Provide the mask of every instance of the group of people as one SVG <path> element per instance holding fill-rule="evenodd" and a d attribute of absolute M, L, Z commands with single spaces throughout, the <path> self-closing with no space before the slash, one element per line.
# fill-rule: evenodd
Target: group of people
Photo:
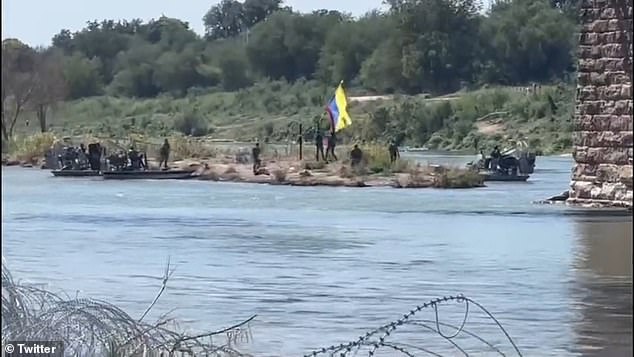
<path fill-rule="evenodd" d="M 502 156 L 498 146 L 495 146 L 491 153 L 490 153 L 489 157 L 486 157 L 483 150 L 481 149 L 479 154 L 478 161 L 478 166 L 483 169 L 487 170 L 496 171 L 498 168 L 499 160 Z"/>
<path fill-rule="evenodd" d="M 88 159 L 85 148 L 84 144 L 81 144 L 80 147 L 66 146 L 62 148 L 62 153 L 58 155 L 58 163 L 60 168 L 64 170 L 83 170 L 88 169 L 89 165 Z"/>
<path fill-rule="evenodd" d="M 335 153 L 336 143 L 336 134 L 331 132 L 331 135 L 327 137 L 326 144 L 327 144 L 325 154 L 324 153 L 324 139 L 322 133 L 318 130 L 315 135 L 316 156 L 315 159 L 316 161 L 320 161 L 320 156 L 324 161 L 328 162 L 328 159 L 331 158 L 335 161 L 339 160 L 338 159 Z"/>
<path fill-rule="evenodd" d="M 148 168 L 147 158 L 146 154 L 137 150 L 134 146 L 130 146 L 127 151 L 121 150 L 113 153 L 106 157 L 106 149 L 99 144 L 88 144 L 88 152 L 86 152 L 86 148 L 84 144 L 80 144 L 79 148 L 69 147 L 65 147 L 63 153 L 58 158 L 60 165 L 63 169 L 67 169 L 84 170 L 89 168 L 93 170 L 101 170 L 101 158 L 105 157 L 110 167 L 116 170 L 123 170 L 127 169 L 138 170 Z M 170 144 L 166 138 L 160 149 L 160 160 L 159 167 L 168 168 L 167 164 L 169 159 L 170 149 Z"/>
<path fill-rule="evenodd" d="M 477 165 L 478 168 L 506 175 L 517 175 L 518 173 L 529 174 L 533 172 L 535 161 L 535 154 L 528 152 L 520 152 L 519 158 L 513 155 L 505 154 L 501 153 L 498 146 L 495 146 L 488 158 L 485 156 L 483 150 L 480 150 L 479 159 Z"/>
<path fill-rule="evenodd" d="M 85 170 L 89 169 L 97 171 L 101 169 L 101 159 L 102 155 L 105 155 L 105 148 L 102 148 L 99 143 L 88 144 L 88 150 L 82 142 L 79 147 L 66 146 L 62 148 L 62 153 L 58 155 L 58 163 L 60 168 L 66 170 L 70 169 L 75 170 Z"/>
<path fill-rule="evenodd" d="M 336 162 L 338 159 L 335 153 L 336 143 L 336 134 L 331 132 L 326 141 L 327 147 L 324 155 L 324 140 L 321 132 L 317 131 L 315 135 L 315 160 L 320 162 L 320 158 L 328 163 L 329 158 L 331 158 Z M 400 158 L 398 147 L 395 140 L 391 140 L 389 144 L 388 149 L 390 157 L 390 162 L 394 162 Z M 350 158 L 353 166 L 361 162 L 363 154 L 357 143 L 350 153 Z"/>
<path fill-rule="evenodd" d="M 317 131 L 315 135 L 315 160 L 317 161 L 324 160 L 327 164 L 330 159 L 337 161 L 338 159 L 335 152 L 336 144 L 336 133 L 331 133 L 325 141 L 321 132 Z M 257 175 L 262 166 L 261 153 L 261 148 L 259 143 L 255 143 L 254 147 L 251 150 L 252 168 L 254 175 Z M 359 166 L 363 161 L 364 153 L 358 144 L 355 144 L 349 155 L 352 168 Z M 391 140 L 388 146 L 389 157 L 392 164 L 400 158 L 398 147 L 395 140 Z M 324 144 L 326 144 L 326 149 L 324 152 Z"/>

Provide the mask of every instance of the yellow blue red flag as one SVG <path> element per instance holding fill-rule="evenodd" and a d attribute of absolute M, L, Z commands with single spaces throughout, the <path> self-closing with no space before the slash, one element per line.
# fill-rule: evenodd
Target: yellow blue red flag
<path fill-rule="evenodd" d="M 330 117 L 331 125 L 331 131 L 336 132 L 350 125 L 351 125 L 351 119 L 347 111 L 347 101 L 344 89 L 343 88 L 343 81 L 341 81 L 335 92 L 335 96 L 331 100 L 327 106 L 326 109 Z"/>

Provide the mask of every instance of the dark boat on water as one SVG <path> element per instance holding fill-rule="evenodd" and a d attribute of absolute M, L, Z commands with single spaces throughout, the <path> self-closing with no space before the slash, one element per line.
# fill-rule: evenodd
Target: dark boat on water
<path fill-rule="evenodd" d="M 106 179 L 126 180 L 141 179 L 151 180 L 164 179 L 187 179 L 194 178 L 194 171 L 182 170 L 121 170 L 119 171 L 108 171 L 103 173 L 103 178 Z"/>
<path fill-rule="evenodd" d="M 489 181 L 508 182 L 526 182 L 530 176 L 534 171 L 535 165 L 535 154 L 524 150 L 513 149 L 499 154 L 495 157 L 486 157 L 482 156 L 478 162 L 469 163 L 467 166 L 477 171 L 481 176 L 485 182 Z"/>
<path fill-rule="evenodd" d="M 489 171 L 480 171 L 479 173 L 483 178 L 485 182 L 488 181 L 511 182 L 523 182 L 527 181 L 530 176 L 529 175 L 517 174 L 515 175 Z"/>
<path fill-rule="evenodd" d="M 103 175 L 100 171 L 86 170 L 61 169 L 57 169 L 59 170 L 53 170 L 51 171 L 54 176 L 59 177 L 99 177 Z"/>
<path fill-rule="evenodd" d="M 149 180 L 172 179 L 176 179 L 180 180 L 194 178 L 194 170 L 156 170 L 150 169 L 147 160 L 147 155 L 131 148 L 127 155 L 124 152 L 114 153 L 108 157 L 109 169 L 103 172 L 103 178 L 111 180 L 138 180 L 142 179 Z"/>
<path fill-rule="evenodd" d="M 56 177 L 93 177 L 102 175 L 101 170 L 102 163 L 101 159 L 103 151 L 102 147 L 98 144 L 93 143 L 88 146 L 87 152 L 83 144 L 79 147 L 68 146 L 63 148 L 56 158 L 56 162 L 49 162 L 56 168 L 50 172 Z M 52 155 L 48 155 L 47 160 L 54 161 Z"/>

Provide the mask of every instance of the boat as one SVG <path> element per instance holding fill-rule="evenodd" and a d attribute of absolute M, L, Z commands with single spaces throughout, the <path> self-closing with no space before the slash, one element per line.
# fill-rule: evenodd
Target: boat
<path fill-rule="evenodd" d="M 58 169 L 56 170 L 51 170 L 52 174 L 56 177 L 95 177 L 102 176 L 102 173 L 100 171 L 90 170 L 85 170 L 63 169 Z"/>
<path fill-rule="evenodd" d="M 101 159 L 103 150 L 100 144 L 96 143 L 92 143 L 88 145 L 88 153 L 85 152 L 86 148 L 82 143 L 79 147 L 67 146 L 58 149 L 53 148 L 47 152 L 46 159 L 46 166 L 53 169 L 51 172 L 55 177 L 91 177 L 102 176 L 102 161 Z"/>
<path fill-rule="evenodd" d="M 519 174 L 513 175 L 511 174 L 497 173 L 489 171 L 480 171 L 479 173 L 483 178 L 484 181 L 512 182 L 525 182 L 531 176 L 524 174 Z"/>
<path fill-rule="evenodd" d="M 535 164 L 535 155 L 527 150 L 523 149 L 511 149 L 500 153 L 497 159 L 481 156 L 480 160 L 468 163 L 467 167 L 478 172 L 484 181 L 515 182 L 526 182 L 530 176 L 534 172 Z"/>
<path fill-rule="evenodd" d="M 107 171 L 103 173 L 103 179 L 110 179 L 125 180 L 140 179 L 152 180 L 163 179 L 180 179 L 178 180 L 194 178 L 193 171 L 185 170 L 120 170 L 116 171 Z"/>

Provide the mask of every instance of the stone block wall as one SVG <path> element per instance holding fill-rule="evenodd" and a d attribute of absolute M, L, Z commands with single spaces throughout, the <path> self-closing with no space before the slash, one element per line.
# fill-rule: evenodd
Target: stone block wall
<path fill-rule="evenodd" d="M 573 139 L 575 165 L 573 169 L 571 188 L 568 203 L 596 206 L 609 206 L 632 207 L 632 192 L 633 124 L 632 78 L 632 23 L 633 0 L 582 0 L 580 12 L 582 26 L 579 38 L 577 95 Z"/>

